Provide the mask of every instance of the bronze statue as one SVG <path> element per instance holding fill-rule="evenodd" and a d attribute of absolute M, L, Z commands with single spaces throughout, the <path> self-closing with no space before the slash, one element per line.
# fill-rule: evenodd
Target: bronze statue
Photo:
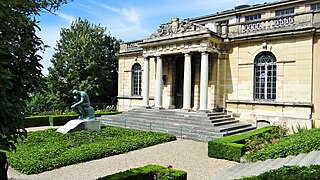
<path fill-rule="evenodd" d="M 79 115 L 79 119 L 84 120 L 92 120 L 96 119 L 94 114 L 94 110 L 93 107 L 90 106 L 90 102 L 89 97 L 86 92 L 83 91 L 73 90 L 72 93 L 74 96 L 74 98 L 76 101 L 77 102 L 70 107 L 75 110 L 80 116 Z"/>

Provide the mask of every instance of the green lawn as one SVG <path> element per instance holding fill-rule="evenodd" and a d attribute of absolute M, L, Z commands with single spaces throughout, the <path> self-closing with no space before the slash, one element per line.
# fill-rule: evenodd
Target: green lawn
<path fill-rule="evenodd" d="M 57 133 L 55 129 L 51 129 L 40 131 L 30 132 L 24 142 L 19 142 L 17 145 L 17 151 L 13 152 L 7 153 L 10 165 L 10 166 L 19 171 L 26 174 L 31 174 L 43 172 L 64 166 L 101 158 L 123 153 L 138 149 L 170 141 L 176 140 L 175 136 L 163 133 L 143 131 L 122 128 L 110 126 L 105 126 L 99 131 L 82 131 L 66 134 Z"/>

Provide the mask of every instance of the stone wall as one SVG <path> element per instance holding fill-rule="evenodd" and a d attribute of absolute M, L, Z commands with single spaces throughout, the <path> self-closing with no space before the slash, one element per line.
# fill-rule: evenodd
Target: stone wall
<path fill-rule="evenodd" d="M 263 43 L 263 41 L 242 42 L 235 45 L 229 49 L 230 77 L 227 82 L 228 91 L 227 110 L 235 113 L 239 116 L 240 120 L 253 121 L 264 119 L 273 123 L 282 120 L 291 118 L 308 120 L 311 116 L 312 97 L 312 49 L 313 45 L 312 36 L 308 34 L 306 35 L 292 36 L 287 38 L 275 39 L 270 39 Z M 257 54 L 264 51 L 271 52 L 276 56 L 277 64 L 276 101 L 265 103 L 255 102 L 254 97 L 254 60 Z M 309 123 L 307 127 L 312 127 Z"/>
<path fill-rule="evenodd" d="M 313 113 L 312 116 L 315 121 L 315 127 L 320 127 L 320 34 L 318 34 L 314 36 L 313 45 L 313 68 L 313 98 L 312 96 L 313 101 L 313 105 L 314 105 L 312 113 Z"/>

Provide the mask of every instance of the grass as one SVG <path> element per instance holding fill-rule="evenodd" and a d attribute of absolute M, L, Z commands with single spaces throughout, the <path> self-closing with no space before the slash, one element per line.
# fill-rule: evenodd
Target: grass
<path fill-rule="evenodd" d="M 279 139 L 280 140 L 276 143 L 269 144 L 264 148 L 254 153 L 249 154 L 245 156 L 246 159 L 252 161 L 265 160 L 269 159 L 273 159 L 281 157 L 286 157 L 290 155 L 297 155 L 301 153 L 308 153 L 314 150 L 320 150 L 320 129 L 310 129 L 312 130 L 305 131 L 287 136 L 287 137 Z"/>
<path fill-rule="evenodd" d="M 127 152 L 170 141 L 176 140 L 175 136 L 163 133 L 134 130 L 110 126 L 103 126 L 100 131 L 96 131 L 88 130 L 65 134 L 57 133 L 55 129 L 51 129 L 40 131 L 30 132 L 24 142 L 19 142 L 17 145 L 17 151 L 7 153 L 10 165 L 15 169 L 22 173 L 29 174 L 41 173 L 42 172 L 69 165 L 110 156 Z"/>

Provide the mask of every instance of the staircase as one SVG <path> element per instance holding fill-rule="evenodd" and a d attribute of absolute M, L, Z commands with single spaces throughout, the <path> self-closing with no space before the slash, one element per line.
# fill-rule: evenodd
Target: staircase
<path fill-rule="evenodd" d="M 243 132 L 248 131 L 255 129 L 251 124 L 242 123 L 237 120 L 229 114 L 222 112 L 211 112 L 207 113 L 203 112 L 186 112 L 179 110 L 164 110 L 156 111 L 152 109 L 134 109 L 115 116 L 102 116 L 102 123 L 105 124 L 143 130 L 148 130 L 153 131 L 164 132 L 176 135 L 179 138 L 191 139 L 203 141 L 207 141 L 212 139 Z"/>
<path fill-rule="evenodd" d="M 284 166 L 309 166 L 313 164 L 314 165 L 320 165 L 320 151 L 313 151 L 307 154 L 303 153 L 296 156 L 289 156 L 285 158 L 269 159 L 265 161 L 258 161 L 254 163 L 245 163 L 239 164 L 225 171 L 218 175 L 213 177 L 212 180 L 222 180 L 220 179 L 229 180 L 238 179 L 242 177 L 248 177 L 258 175 L 264 172 L 270 171 L 271 170 L 280 168 Z"/>

